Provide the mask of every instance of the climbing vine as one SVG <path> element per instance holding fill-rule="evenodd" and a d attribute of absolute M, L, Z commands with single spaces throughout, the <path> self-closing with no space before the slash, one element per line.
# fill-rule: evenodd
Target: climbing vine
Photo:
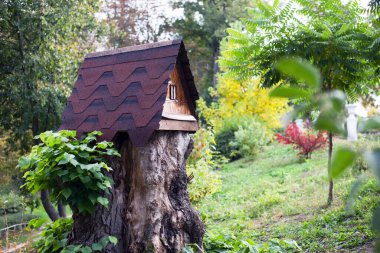
<path fill-rule="evenodd" d="M 68 236 L 72 228 L 73 222 L 73 218 L 61 218 L 53 222 L 46 225 L 44 229 L 40 234 L 41 238 L 34 243 L 33 246 L 37 251 L 37 253 L 87 253 L 102 252 L 105 247 L 110 243 L 115 244 L 117 243 L 117 238 L 112 236 L 106 236 L 104 237 L 96 243 L 88 246 L 86 245 L 67 245 Z M 27 229 L 32 229 L 40 228 L 46 221 L 46 219 L 38 218 L 30 221 Z"/>
<path fill-rule="evenodd" d="M 25 171 L 24 176 L 26 182 L 23 186 L 29 191 L 34 194 L 41 190 L 49 190 L 52 199 L 57 203 L 61 200 L 64 204 L 68 204 L 73 210 L 84 214 L 88 214 L 94 211 L 97 204 L 108 206 L 108 199 L 104 197 L 112 186 L 112 179 L 106 175 L 112 170 L 105 162 L 106 156 L 120 156 L 118 152 L 113 148 L 113 143 L 104 141 L 99 143 L 95 139 L 103 133 L 96 131 L 90 133 L 85 137 L 77 140 L 75 131 L 62 130 L 58 132 L 47 131 L 34 138 L 40 140 L 40 144 L 34 146 L 29 155 L 21 157 L 19 161 L 19 167 Z"/>

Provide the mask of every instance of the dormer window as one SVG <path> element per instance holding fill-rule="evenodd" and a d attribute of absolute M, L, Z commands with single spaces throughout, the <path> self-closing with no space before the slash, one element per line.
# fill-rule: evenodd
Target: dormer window
<path fill-rule="evenodd" d="M 174 83 L 170 81 L 169 82 L 169 99 L 171 100 L 175 100 L 177 99 L 176 88 L 175 83 Z"/>

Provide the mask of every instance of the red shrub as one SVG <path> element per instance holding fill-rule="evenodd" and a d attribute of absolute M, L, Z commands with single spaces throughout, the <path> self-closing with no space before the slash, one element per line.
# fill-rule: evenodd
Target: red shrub
<path fill-rule="evenodd" d="M 324 147 L 327 142 L 327 140 L 324 133 L 320 132 L 314 134 L 311 128 L 305 123 L 305 128 L 302 132 L 294 122 L 288 125 L 285 131 L 285 134 L 283 135 L 277 133 L 276 136 L 277 141 L 280 143 L 293 145 L 293 148 L 299 151 L 298 155 L 303 157 L 307 159 L 311 158 L 311 154 L 316 150 Z"/>

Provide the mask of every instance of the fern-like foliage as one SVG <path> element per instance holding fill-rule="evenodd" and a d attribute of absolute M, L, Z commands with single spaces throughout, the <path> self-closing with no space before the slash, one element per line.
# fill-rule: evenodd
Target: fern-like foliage
<path fill-rule="evenodd" d="M 260 77 L 262 87 L 270 87 L 279 83 L 294 85 L 302 85 L 293 80 L 281 75 L 274 67 L 275 63 L 285 56 L 296 56 L 306 59 L 319 68 L 323 77 L 322 90 L 339 89 L 346 91 L 349 100 L 355 101 L 362 95 L 368 92 L 378 81 L 377 69 L 379 65 L 379 49 L 380 45 L 379 34 L 374 26 L 369 23 L 369 16 L 363 15 L 364 11 L 356 1 L 350 1 L 346 4 L 339 0 L 310 1 L 306 0 L 292 0 L 281 6 L 277 0 L 271 5 L 263 1 L 259 2 L 256 8 L 250 11 L 250 18 L 242 19 L 242 26 L 227 30 L 229 35 L 225 43 L 229 44 L 228 49 L 223 51 L 220 61 L 221 68 L 229 75 L 233 75 L 237 80 L 246 80 L 254 77 Z"/>

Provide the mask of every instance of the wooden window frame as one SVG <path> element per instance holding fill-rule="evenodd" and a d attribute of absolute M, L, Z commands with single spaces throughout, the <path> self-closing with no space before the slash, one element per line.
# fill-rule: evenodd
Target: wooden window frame
<path fill-rule="evenodd" d="M 171 82 L 169 84 L 169 99 L 172 100 L 177 100 L 177 89 L 175 84 Z"/>

